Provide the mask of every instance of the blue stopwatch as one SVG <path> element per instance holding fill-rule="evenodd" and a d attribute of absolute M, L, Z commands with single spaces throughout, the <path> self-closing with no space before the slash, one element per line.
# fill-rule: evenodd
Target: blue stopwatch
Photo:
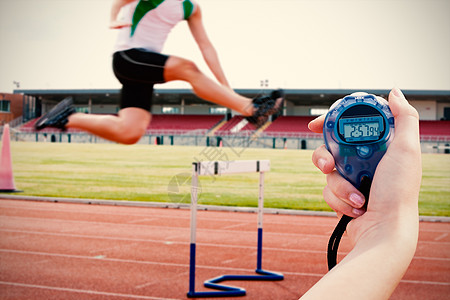
<path fill-rule="evenodd" d="M 339 173 L 356 187 L 365 197 L 367 206 L 369 198 L 370 189 L 377 165 L 384 155 L 394 136 L 394 118 L 385 99 L 364 93 L 356 93 L 338 100 L 331 106 L 324 122 L 323 133 L 326 146 L 335 159 L 335 166 Z M 337 252 L 340 240 L 346 229 L 347 224 L 353 219 L 349 216 L 343 215 L 330 238 L 327 253 L 328 267 L 330 271 L 337 263 Z"/>
<path fill-rule="evenodd" d="M 394 136 L 394 118 L 385 99 L 369 94 L 356 93 L 345 97 L 335 102 L 331 107 L 325 118 L 323 132 L 326 146 L 333 156 L 335 160 L 336 170 L 359 190 L 362 180 L 366 177 L 372 181 L 376 167 L 386 151 Z"/>

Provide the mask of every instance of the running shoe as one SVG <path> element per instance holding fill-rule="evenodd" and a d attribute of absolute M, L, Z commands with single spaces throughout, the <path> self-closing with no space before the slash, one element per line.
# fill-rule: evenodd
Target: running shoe
<path fill-rule="evenodd" d="M 65 126 L 68 122 L 68 118 L 71 114 L 75 113 L 75 109 L 73 105 L 73 101 L 70 96 L 59 103 L 47 113 L 38 120 L 35 124 L 35 130 L 41 130 L 47 127 L 57 128 L 64 131 L 67 130 Z"/>
<path fill-rule="evenodd" d="M 248 122 L 254 125 L 257 129 L 264 125 L 267 121 L 270 115 L 272 115 L 278 112 L 281 106 L 282 102 L 284 98 L 284 94 L 283 90 L 279 89 L 271 92 L 270 96 L 261 96 L 254 98 L 252 102 L 255 109 L 255 111 L 253 115 L 246 118 Z"/>

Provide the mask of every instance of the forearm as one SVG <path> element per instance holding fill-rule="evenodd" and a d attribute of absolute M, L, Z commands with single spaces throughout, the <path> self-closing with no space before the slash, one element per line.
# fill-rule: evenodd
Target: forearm
<path fill-rule="evenodd" d="M 196 4 L 195 10 L 191 17 L 188 20 L 188 24 L 192 34 L 200 50 L 205 61 L 215 77 L 219 82 L 221 84 L 230 88 L 231 89 L 222 68 L 216 51 L 207 34 L 202 21 L 202 15 L 200 7 Z"/>
<path fill-rule="evenodd" d="M 208 47 L 204 47 L 201 51 L 204 59 L 210 69 L 215 77 L 221 84 L 225 86 L 230 87 L 222 68 L 216 51 L 214 47 L 210 46 L 206 46 Z"/>
<path fill-rule="evenodd" d="M 416 247 L 418 236 L 418 217 L 417 212 L 409 211 L 400 218 L 388 220 L 380 223 L 369 231 L 362 234 L 352 251 L 335 267 L 318 282 L 302 299 L 335 299 L 339 298 L 348 299 L 388 299 L 400 281 L 407 269 L 413 257 Z M 370 218 L 374 216 L 368 215 L 363 217 Z"/>

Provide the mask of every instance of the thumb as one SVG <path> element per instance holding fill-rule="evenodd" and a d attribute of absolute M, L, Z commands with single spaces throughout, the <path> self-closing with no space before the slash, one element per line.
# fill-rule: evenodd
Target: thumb
<path fill-rule="evenodd" d="M 399 89 L 395 88 L 389 93 L 389 106 L 395 118 L 395 128 L 394 137 L 384 156 L 377 167 L 371 189 L 370 200 L 368 206 L 368 210 L 382 214 L 378 217 L 388 217 L 390 213 L 398 213 L 399 209 L 407 208 L 417 210 L 417 204 L 420 187 L 422 169 L 420 141 L 419 134 L 419 117 L 417 111 L 408 103 L 403 94 Z"/>
<path fill-rule="evenodd" d="M 416 151 L 420 151 L 419 121 L 419 117 L 418 113 L 414 107 L 410 105 L 399 88 L 394 88 L 389 95 L 389 106 L 395 119 L 395 134 L 393 142 L 395 144 L 394 148 L 400 147 L 405 151 L 411 150 Z"/>

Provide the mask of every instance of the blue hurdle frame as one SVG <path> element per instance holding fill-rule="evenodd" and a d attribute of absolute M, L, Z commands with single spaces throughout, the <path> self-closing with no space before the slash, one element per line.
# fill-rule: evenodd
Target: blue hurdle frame
<path fill-rule="evenodd" d="M 284 275 L 280 273 L 268 271 L 262 269 L 263 221 L 264 185 L 264 172 L 270 170 L 270 162 L 266 160 L 264 161 L 249 161 L 217 162 L 193 162 L 191 190 L 191 231 L 190 254 L 189 289 L 186 297 L 193 298 L 219 297 L 246 296 L 246 290 L 242 288 L 220 284 L 221 282 L 226 281 L 253 280 L 251 281 L 279 281 L 284 279 Z M 242 173 L 244 172 L 260 172 L 258 207 L 258 229 L 257 252 L 257 266 L 255 272 L 260 275 L 224 275 L 210 279 L 204 282 L 205 287 L 218 290 L 219 291 L 205 291 L 195 292 L 195 285 L 196 255 L 196 224 L 198 193 L 198 175 L 211 175 L 237 173 Z M 244 166 L 243 168 L 238 165 Z"/>

